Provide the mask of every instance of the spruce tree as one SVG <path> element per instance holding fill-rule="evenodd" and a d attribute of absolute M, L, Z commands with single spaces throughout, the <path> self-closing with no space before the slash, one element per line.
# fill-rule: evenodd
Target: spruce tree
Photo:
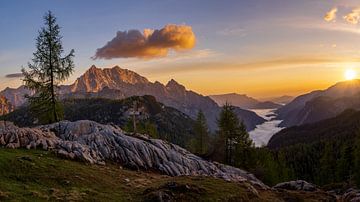
<path fill-rule="evenodd" d="M 232 165 L 234 164 L 234 153 L 235 149 L 238 151 L 251 147 L 252 143 L 251 138 L 250 140 L 249 135 L 246 131 L 246 128 L 242 121 L 241 123 L 234 111 L 234 107 L 228 103 L 223 106 L 219 117 L 218 124 L 219 131 L 218 132 L 220 139 L 223 143 L 223 147 L 225 155 L 225 163 Z"/>
<path fill-rule="evenodd" d="M 198 155 L 202 155 L 206 154 L 208 148 L 209 132 L 207 125 L 205 116 L 201 110 L 198 113 L 196 121 L 194 127 L 194 131 L 196 136 L 195 143 L 195 151 Z"/>
<path fill-rule="evenodd" d="M 70 53 L 62 57 L 64 50 L 62 44 L 62 37 L 60 34 L 60 28 L 56 21 L 56 19 L 50 10 L 44 17 L 45 26 L 42 27 L 36 40 L 36 51 L 33 55 L 32 63 L 28 63 L 29 71 L 23 68 L 22 70 L 24 77 L 23 81 L 24 81 L 26 87 L 34 91 L 34 96 L 27 96 L 31 110 L 41 123 L 48 123 L 57 122 L 63 118 L 63 111 L 57 95 L 58 87 L 59 83 L 65 81 L 72 73 L 74 69 L 74 64 L 73 60 L 74 54 L 74 50 L 71 50 Z"/>

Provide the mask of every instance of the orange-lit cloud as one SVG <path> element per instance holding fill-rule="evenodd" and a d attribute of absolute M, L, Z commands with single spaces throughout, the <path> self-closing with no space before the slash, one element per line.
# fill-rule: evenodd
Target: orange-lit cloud
<path fill-rule="evenodd" d="M 325 21 L 330 22 L 335 20 L 336 18 L 336 14 L 338 10 L 335 6 L 334 8 L 333 8 L 325 14 L 324 19 Z"/>
<path fill-rule="evenodd" d="M 140 58 L 149 58 L 162 57 L 167 56 L 170 50 L 180 51 L 192 49 L 195 46 L 196 38 L 191 26 L 184 25 L 180 25 L 168 24 L 164 28 L 157 30 L 145 29 L 142 33 L 138 30 L 118 31 L 116 37 L 107 43 L 104 47 L 97 49 L 96 53 L 93 59 L 102 59 L 125 58 L 129 58 L 133 57 Z"/>
<path fill-rule="evenodd" d="M 355 8 L 357 9 L 353 9 L 352 12 L 348 13 L 345 17 L 344 15 L 344 18 L 348 23 L 353 24 L 358 24 L 360 20 L 360 8 Z"/>

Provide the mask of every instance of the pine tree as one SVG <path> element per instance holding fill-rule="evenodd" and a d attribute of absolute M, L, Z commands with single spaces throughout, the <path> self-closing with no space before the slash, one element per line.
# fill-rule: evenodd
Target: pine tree
<path fill-rule="evenodd" d="M 45 26 L 39 31 L 39 35 L 36 40 L 36 51 L 33 55 L 32 63 L 28 64 L 29 71 L 23 68 L 22 70 L 24 77 L 25 86 L 36 93 L 32 96 L 27 96 L 30 106 L 31 111 L 36 115 L 41 123 L 48 123 L 57 122 L 63 118 L 63 113 L 62 108 L 57 96 L 58 84 L 66 80 L 70 76 L 74 68 L 73 56 L 74 58 L 74 50 L 71 50 L 69 54 L 63 57 L 62 56 L 63 52 L 64 52 L 61 40 L 59 25 L 56 23 L 56 19 L 50 10 L 44 17 Z"/>
<path fill-rule="evenodd" d="M 355 147 L 354 152 L 353 150 L 354 166 L 354 176 L 355 182 L 358 187 L 360 187 L 360 130 L 359 130 L 356 136 Z"/>
<path fill-rule="evenodd" d="M 320 160 L 320 172 L 318 176 L 319 178 L 319 183 L 325 185 L 323 184 L 328 184 L 334 182 L 336 176 L 335 175 L 335 169 L 334 165 L 336 165 L 336 160 L 334 156 L 334 152 L 332 143 L 331 142 L 327 142 L 325 145 L 324 151 L 322 156 Z"/>
<path fill-rule="evenodd" d="M 256 164 L 256 153 L 252 147 L 253 142 L 252 141 L 249 136 L 248 132 L 246 131 L 246 127 L 244 123 L 241 120 L 239 127 L 239 133 L 235 136 L 234 141 L 234 148 L 235 152 L 234 156 L 235 162 L 237 167 L 240 167 L 244 169 L 248 169 Z"/>
<path fill-rule="evenodd" d="M 234 111 L 234 107 L 227 103 L 223 107 L 218 121 L 218 126 L 219 130 L 218 132 L 220 139 L 223 143 L 223 147 L 225 155 L 225 163 L 232 165 L 234 164 L 234 150 L 236 149 L 238 153 L 242 153 L 238 151 L 246 151 L 246 148 L 251 147 L 252 143 L 251 138 L 250 140 L 249 135 L 246 131 L 246 128 L 243 122 L 240 122 L 237 116 Z"/>
<path fill-rule="evenodd" d="M 353 160 L 353 155 L 352 157 L 353 151 L 353 149 L 351 144 L 346 144 L 342 149 L 341 151 L 340 158 L 337 163 L 337 173 L 338 181 L 346 181 L 351 180 L 352 176 Z"/>
<path fill-rule="evenodd" d="M 207 125 L 205 116 L 201 110 L 198 113 L 196 121 L 194 127 L 194 131 L 196 136 L 195 143 L 195 153 L 199 154 L 197 155 L 202 155 L 206 154 L 208 148 L 209 132 Z"/>

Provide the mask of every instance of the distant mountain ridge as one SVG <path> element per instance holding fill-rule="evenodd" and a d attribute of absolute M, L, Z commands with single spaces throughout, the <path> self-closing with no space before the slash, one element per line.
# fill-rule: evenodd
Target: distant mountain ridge
<path fill-rule="evenodd" d="M 276 111 L 279 119 L 284 120 L 280 125 L 286 127 L 298 125 L 315 122 L 323 119 L 333 117 L 341 113 L 345 109 L 350 108 L 359 109 L 358 105 L 354 103 L 360 93 L 360 80 L 353 80 L 349 81 L 340 82 L 324 90 L 319 90 L 308 93 L 297 97 L 291 102 L 284 106 L 280 108 Z"/>
<path fill-rule="evenodd" d="M 246 109 L 273 109 L 281 107 L 281 105 L 270 101 L 265 101 L 263 102 L 248 96 L 246 94 L 228 93 L 229 94 L 212 95 L 208 96 L 212 99 L 219 105 L 223 105 L 227 102 L 235 106 L 240 107 Z"/>
<path fill-rule="evenodd" d="M 289 127 L 282 130 L 273 136 L 270 140 L 267 146 L 272 149 L 277 149 L 287 147 L 298 144 L 310 144 L 316 142 L 323 141 L 331 139 L 335 140 L 340 137 L 344 139 L 350 139 L 355 138 L 359 130 L 360 116 L 360 112 L 350 109 L 344 111 L 335 117 L 319 121 L 320 122 L 311 123 L 298 126 Z"/>
<path fill-rule="evenodd" d="M 111 68 L 100 69 L 93 65 L 71 85 L 64 85 L 60 87 L 59 93 L 62 98 L 85 98 L 89 97 L 98 98 L 121 99 L 134 96 L 152 95 L 161 103 L 179 110 L 194 119 L 200 109 L 203 111 L 207 119 L 209 127 L 212 131 L 215 131 L 217 126 L 217 117 L 221 110 L 221 108 L 210 98 L 187 89 L 182 85 L 172 79 L 165 85 L 159 82 L 151 82 L 144 77 L 130 70 L 123 69 L 118 66 Z M 265 120 L 254 113 L 243 109 L 237 109 L 236 111 L 239 118 L 243 120 L 248 130 L 252 130 L 259 124 L 263 123 Z M 26 101 L 22 100 L 22 104 Z M 17 94 L 17 92 L 12 94 Z"/>
<path fill-rule="evenodd" d="M 24 94 L 25 96 L 26 94 L 31 95 L 32 93 L 32 92 L 26 88 L 24 87 L 26 86 L 21 85 L 20 87 L 16 88 L 10 88 L 8 87 L 4 89 L 4 90 L 0 92 L 0 96 L 4 96 L 14 107 L 18 107 L 24 104 L 25 102 Z"/>
<path fill-rule="evenodd" d="M 284 96 L 276 97 L 264 98 L 260 100 L 265 101 L 270 101 L 275 103 L 284 105 L 290 103 L 294 98 L 293 96 L 285 95 Z"/>

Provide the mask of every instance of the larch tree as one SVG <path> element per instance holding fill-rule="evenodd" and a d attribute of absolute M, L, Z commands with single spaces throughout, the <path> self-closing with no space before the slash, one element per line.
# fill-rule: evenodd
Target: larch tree
<path fill-rule="evenodd" d="M 55 17 L 50 10 L 44 17 L 44 22 L 45 26 L 40 29 L 39 34 L 36 40 L 36 50 L 33 54 L 33 58 L 31 64 L 29 61 L 28 66 L 29 70 L 24 69 L 23 67 L 22 72 L 24 76 L 23 80 L 27 88 L 34 91 L 34 95 L 30 96 L 27 96 L 31 110 L 41 123 L 51 123 L 60 121 L 63 117 L 63 112 L 62 107 L 58 99 L 58 85 L 69 77 L 74 72 L 74 64 L 73 60 L 74 56 L 74 50 L 71 50 L 69 54 L 63 56 L 64 50 L 62 44 L 62 37 L 60 34 L 60 27 L 57 23 Z"/>

